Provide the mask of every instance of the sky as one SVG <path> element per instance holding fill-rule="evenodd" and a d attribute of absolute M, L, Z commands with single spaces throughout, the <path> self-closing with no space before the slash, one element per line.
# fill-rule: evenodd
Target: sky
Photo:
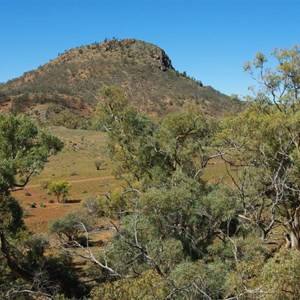
<path fill-rule="evenodd" d="M 195 78 L 227 95 L 236 94 L 242 97 L 251 93 L 246 88 L 255 83 L 243 70 L 243 62 L 251 60 L 258 51 L 269 55 L 274 48 L 289 48 L 300 43 L 300 0 L 109 0 L 0 0 L 0 83 L 17 77 L 44 64 L 66 50 L 76 47 L 102 41 L 106 38 L 136 38 L 162 47 L 171 59 L 174 68 Z"/>

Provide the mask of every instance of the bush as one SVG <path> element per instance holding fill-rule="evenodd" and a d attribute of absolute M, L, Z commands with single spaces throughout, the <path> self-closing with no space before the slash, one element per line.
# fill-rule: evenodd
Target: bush
<path fill-rule="evenodd" d="M 105 212 L 104 211 L 104 207 L 103 207 L 101 199 L 95 196 L 94 197 L 90 197 L 86 199 L 82 202 L 82 207 L 86 210 L 88 214 L 94 218 L 98 218 L 104 216 Z"/>
<path fill-rule="evenodd" d="M 99 160 L 95 160 L 94 163 L 97 170 L 100 170 L 102 168 L 103 162 L 104 161 Z"/>
<path fill-rule="evenodd" d="M 300 299 L 300 288 L 299 284 L 300 272 L 300 254 L 296 251 L 291 251 L 287 249 L 283 249 L 276 253 L 274 257 L 269 260 L 265 265 L 262 273 L 263 277 L 263 281 L 268 292 L 267 296 L 265 298 L 266 300 L 277 299 Z"/>
<path fill-rule="evenodd" d="M 82 242 L 85 236 L 84 235 L 86 231 L 90 231 L 92 229 L 91 222 L 85 215 L 80 215 L 72 213 L 67 215 L 60 219 L 54 220 L 50 225 L 50 233 L 56 234 L 59 238 L 61 242 L 69 244 L 74 241 L 78 242 Z"/>
<path fill-rule="evenodd" d="M 88 214 L 95 218 L 103 217 L 104 216 L 114 218 L 118 218 L 122 215 L 127 213 L 128 205 L 126 195 L 121 195 L 120 191 L 117 190 L 113 192 L 104 196 L 98 197 L 92 197 L 85 199 L 82 203 L 82 205 L 86 210 Z"/>
<path fill-rule="evenodd" d="M 56 182 L 53 182 L 48 185 L 48 194 L 56 196 L 57 200 L 57 202 L 60 202 L 61 198 L 64 201 L 66 201 L 71 186 L 68 182 L 64 181 L 60 181 Z"/>

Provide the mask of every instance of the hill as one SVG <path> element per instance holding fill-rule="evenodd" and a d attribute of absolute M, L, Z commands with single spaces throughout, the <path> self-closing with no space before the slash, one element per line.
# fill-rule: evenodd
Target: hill
<path fill-rule="evenodd" d="M 194 101 L 200 105 L 205 113 L 209 115 L 221 115 L 239 110 L 240 103 L 217 91 L 210 87 L 203 86 L 201 82 L 180 73 L 174 69 L 170 59 L 163 50 L 156 46 L 145 42 L 133 39 L 118 40 L 114 39 L 101 43 L 97 43 L 72 49 L 61 54 L 56 58 L 35 70 L 25 73 L 19 78 L 11 80 L 0 86 L 0 110 L 5 111 L 10 110 L 15 113 L 20 112 L 25 112 L 42 120 L 51 120 L 57 122 L 65 118 L 77 116 L 91 116 L 99 100 L 99 89 L 104 86 L 114 85 L 122 87 L 126 92 L 133 106 L 140 110 L 157 115 L 179 109 L 185 101 Z"/>

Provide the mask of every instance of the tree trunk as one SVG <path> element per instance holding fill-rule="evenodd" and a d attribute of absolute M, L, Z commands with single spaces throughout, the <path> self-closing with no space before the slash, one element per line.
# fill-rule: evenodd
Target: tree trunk
<path fill-rule="evenodd" d="M 293 216 L 292 220 L 289 221 L 288 228 L 288 239 L 290 243 L 290 248 L 293 249 L 300 251 L 300 206 L 298 206 L 295 210 L 292 216 Z"/>
<path fill-rule="evenodd" d="M 290 246 L 291 248 L 296 250 L 300 250 L 299 236 L 299 232 L 290 231 L 289 235 L 290 241 Z"/>

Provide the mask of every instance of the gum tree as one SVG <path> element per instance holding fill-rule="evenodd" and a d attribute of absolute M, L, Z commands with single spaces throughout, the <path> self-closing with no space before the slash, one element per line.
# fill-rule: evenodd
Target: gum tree
<path fill-rule="evenodd" d="M 142 114 L 129 107 L 124 93 L 119 88 L 109 87 L 102 91 L 102 99 L 99 110 L 100 120 L 108 132 L 108 141 L 112 158 L 118 162 L 128 185 L 120 195 L 126 207 L 116 214 L 121 217 L 121 222 L 110 221 L 116 233 L 101 251 L 101 255 L 96 258 L 89 252 L 90 259 L 97 264 L 100 279 L 108 290 L 118 288 L 127 290 L 127 282 L 135 283 L 149 273 L 155 274 L 154 280 L 162 281 L 166 284 L 162 295 L 157 299 L 174 299 L 179 295 L 184 295 L 182 299 L 203 299 L 208 299 L 208 294 L 217 299 L 221 293 L 220 288 L 225 279 L 223 271 L 218 284 L 212 284 L 218 273 L 209 268 L 205 269 L 200 261 L 204 259 L 210 245 L 216 240 L 225 243 L 226 237 L 236 233 L 236 216 L 234 203 L 230 197 L 230 191 L 207 184 L 203 178 L 203 171 L 211 159 L 222 154 L 214 151 L 214 144 L 218 144 L 213 135 L 218 128 L 217 122 L 205 118 L 197 105 L 191 104 L 184 106 L 181 111 L 161 118 L 153 119 Z M 95 292 L 96 297 L 104 297 L 102 284 Z M 198 260 L 199 266 L 191 267 Z M 115 279 L 116 283 L 110 284 Z"/>
<path fill-rule="evenodd" d="M 264 239 L 269 238 L 275 229 L 284 228 L 284 237 L 286 241 L 286 246 L 300 251 L 300 147 L 300 104 L 299 100 L 300 76 L 300 49 L 296 46 L 289 50 L 275 50 L 272 54 L 278 64 L 275 70 L 267 67 L 267 59 L 264 54 L 258 53 L 253 62 L 245 63 L 245 70 L 258 82 L 258 89 L 254 90 L 254 96 L 250 105 L 243 113 L 229 120 L 223 133 L 223 137 L 231 151 L 231 155 L 223 156 L 229 164 L 239 167 L 238 176 L 234 175 L 232 177 L 237 189 L 237 195 L 243 207 L 239 218 L 256 226 L 260 229 Z"/>
<path fill-rule="evenodd" d="M 11 271 L 15 276 L 29 281 L 33 281 L 33 274 L 24 268 L 13 252 L 13 249 L 8 241 L 21 229 L 24 227 L 22 219 L 22 210 L 16 200 L 12 197 L 11 192 L 25 187 L 32 176 L 40 173 L 46 163 L 49 156 L 56 153 L 62 149 L 63 143 L 55 136 L 44 130 L 39 130 L 35 124 L 28 118 L 22 115 L 16 116 L 9 114 L 0 114 L 0 241 L 1 253 Z"/>

